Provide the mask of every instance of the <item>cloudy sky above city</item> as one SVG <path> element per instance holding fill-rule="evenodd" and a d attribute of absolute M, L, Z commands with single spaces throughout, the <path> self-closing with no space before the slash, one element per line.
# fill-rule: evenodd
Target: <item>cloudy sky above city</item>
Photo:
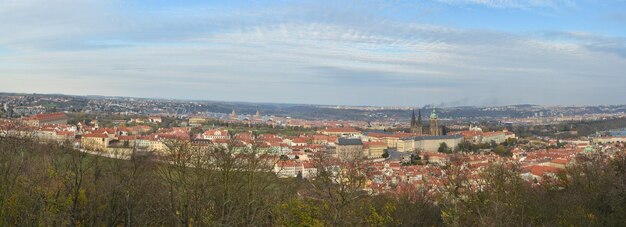
<path fill-rule="evenodd" d="M 468 105 L 540 104 L 557 105 L 625 104 L 626 90 L 626 0 L 443 0 L 421 1 L 160 1 L 85 0 L 80 1 L 0 0 L 0 92 L 53 93 L 258 102 L 397 106 L 419 106 L 429 104 L 453 106 Z"/>

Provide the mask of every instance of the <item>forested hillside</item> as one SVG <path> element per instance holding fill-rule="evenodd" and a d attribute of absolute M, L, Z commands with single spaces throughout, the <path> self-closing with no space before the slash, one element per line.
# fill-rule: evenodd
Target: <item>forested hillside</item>
<path fill-rule="evenodd" d="M 194 150 L 187 144 L 172 144 L 170 159 L 158 161 L 149 156 L 135 157 L 131 160 L 118 160 L 89 155 L 70 148 L 54 144 L 43 144 L 33 140 L 16 138 L 0 138 L 0 226 L 254 226 L 538 226 L 626 226 L 626 159 L 621 155 L 606 163 L 603 159 L 591 157 L 579 160 L 580 165 L 568 169 L 554 182 L 541 185 L 533 185 L 521 178 L 519 167 L 513 164 L 493 164 L 481 176 L 481 187 L 470 184 L 465 171 L 457 165 L 447 166 L 445 188 L 438 196 L 427 195 L 420 190 L 407 188 L 400 194 L 371 195 L 361 189 L 368 183 L 366 176 L 367 168 L 357 161 L 337 174 L 319 167 L 319 175 L 315 180 L 295 179 L 281 179 L 269 172 L 271 165 L 262 156 L 234 154 L 224 149 Z"/>

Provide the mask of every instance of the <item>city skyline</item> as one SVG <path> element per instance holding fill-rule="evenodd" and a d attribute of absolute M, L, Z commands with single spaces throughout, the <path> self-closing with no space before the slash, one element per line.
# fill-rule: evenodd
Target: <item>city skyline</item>
<path fill-rule="evenodd" d="M 481 106 L 518 104 L 565 105 L 623 104 L 626 64 L 626 1 L 579 1 L 537 0 L 533 1 L 447 0 L 413 2 L 353 1 L 257 1 L 252 3 L 235 1 L 225 3 L 198 1 L 175 2 L 157 1 L 69 1 L 51 2 L 31 0 L 21 1 L 0 1 L 0 31 L 8 35 L 0 37 L 0 90 L 4 92 L 49 93 L 250 102 L 366 106 L 415 106 L 427 104 L 450 106 L 474 105 Z"/>

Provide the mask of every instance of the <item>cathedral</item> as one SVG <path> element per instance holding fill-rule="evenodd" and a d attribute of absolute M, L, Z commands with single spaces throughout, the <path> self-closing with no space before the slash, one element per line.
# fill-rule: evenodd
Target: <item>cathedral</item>
<path fill-rule="evenodd" d="M 415 113 L 414 109 L 413 111 L 410 124 L 410 129 L 411 133 L 419 134 L 420 135 L 424 135 L 422 121 L 421 109 L 419 110 L 418 111 L 418 116 L 417 119 Z M 438 123 L 438 117 L 435 111 L 435 109 L 433 109 L 429 119 L 429 127 L 428 134 L 433 136 L 437 136 L 442 135 Z"/>

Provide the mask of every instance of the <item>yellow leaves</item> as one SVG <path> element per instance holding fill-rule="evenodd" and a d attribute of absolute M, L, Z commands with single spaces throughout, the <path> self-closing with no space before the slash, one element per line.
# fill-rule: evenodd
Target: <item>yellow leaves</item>
<path fill-rule="evenodd" d="M 84 207 L 88 202 L 87 194 L 85 189 L 81 188 L 80 190 L 79 188 L 78 194 L 76 197 L 76 198 L 73 196 L 68 196 L 64 203 L 64 206 L 69 207 L 70 207 L 73 205 L 74 201 L 76 201 L 78 206 L 80 207 Z"/>
<path fill-rule="evenodd" d="M 370 216 L 367 217 L 367 221 L 370 226 L 384 226 L 394 222 L 394 220 L 392 216 L 393 213 L 396 209 L 395 205 L 389 202 L 383 206 L 381 211 L 380 212 L 378 211 L 372 206 L 369 207 L 370 212 Z"/>
<path fill-rule="evenodd" d="M 58 176 L 58 172 L 53 168 L 51 167 L 53 166 L 47 166 L 46 171 L 48 177 L 53 178 L 54 178 Z"/>
<path fill-rule="evenodd" d="M 370 207 L 370 211 L 371 213 L 369 217 L 367 219 L 368 224 L 371 226 L 379 226 L 383 225 L 385 221 L 385 217 L 384 217 L 377 212 L 373 207 Z"/>
<path fill-rule="evenodd" d="M 87 204 L 88 200 L 86 192 L 87 191 L 83 188 L 82 187 L 79 191 L 78 198 L 78 204 L 81 206 L 83 206 Z"/>
<path fill-rule="evenodd" d="M 279 213 L 283 215 L 279 220 L 280 225 L 285 226 L 308 226 L 313 227 L 324 226 L 321 220 L 317 219 L 320 214 L 319 210 L 314 206 L 300 199 L 292 199 L 288 201 L 279 205 L 278 208 Z"/>
<path fill-rule="evenodd" d="M 597 220 L 596 214 L 595 216 L 593 213 L 587 213 L 586 216 L 586 218 L 592 222 L 593 223 L 595 223 Z"/>

